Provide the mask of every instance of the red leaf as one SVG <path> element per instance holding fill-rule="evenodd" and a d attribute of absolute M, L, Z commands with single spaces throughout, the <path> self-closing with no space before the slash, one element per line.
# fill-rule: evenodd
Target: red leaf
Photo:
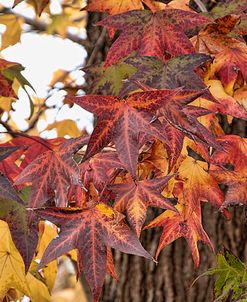
<path fill-rule="evenodd" d="M 98 301 L 104 281 L 107 265 L 107 247 L 111 247 L 126 253 L 138 255 L 149 259 L 153 259 L 143 248 L 135 235 L 123 221 L 118 219 L 118 213 L 108 206 L 104 204 L 98 204 L 92 208 L 83 210 L 63 209 L 45 209 L 36 210 L 36 212 L 42 219 L 46 219 L 56 224 L 60 229 L 59 236 L 51 242 L 46 250 L 39 266 L 41 268 L 51 261 L 66 253 L 72 249 L 76 248 L 78 252 L 78 268 L 79 274 L 83 272 L 90 287 L 93 293 L 94 301 Z"/>
<path fill-rule="evenodd" d="M 203 17 L 196 13 L 175 9 L 167 9 L 156 13 L 146 10 L 137 10 L 109 17 L 98 23 L 99 25 L 120 30 L 120 35 L 109 50 L 105 63 L 105 67 L 112 65 L 122 58 L 127 56 L 134 51 L 138 51 L 139 55 L 144 56 L 152 56 L 165 61 L 166 56 L 165 53 L 169 53 L 169 55 L 173 57 L 185 54 L 189 54 L 194 52 L 194 48 L 184 32 L 189 29 L 202 24 L 211 23 L 209 19 Z"/>
<path fill-rule="evenodd" d="M 180 203 L 176 207 L 179 213 L 172 211 L 166 211 L 156 218 L 145 227 L 145 229 L 161 226 L 163 229 L 156 255 L 157 258 L 162 249 L 169 244 L 180 237 L 184 237 L 188 243 L 190 247 L 195 265 L 197 268 L 199 265 L 199 253 L 197 245 L 197 241 L 201 241 L 209 245 L 212 250 L 214 251 L 213 247 L 208 236 L 204 230 L 201 223 L 201 219 L 200 206 L 194 211 L 190 211 L 186 210 L 186 205 Z"/>
<path fill-rule="evenodd" d="M 67 196 L 68 190 L 70 185 L 75 184 L 73 185 L 79 184 L 79 168 L 72 157 L 74 153 L 87 143 L 87 138 L 81 137 L 74 139 L 70 139 L 45 152 L 40 155 L 23 170 L 15 182 L 16 185 L 32 182 L 32 187 L 29 200 L 29 207 L 40 207 L 48 200 L 51 194 L 55 193 L 55 202 L 57 206 L 66 206 L 68 201 Z"/>
<path fill-rule="evenodd" d="M 114 209 L 122 213 L 126 210 L 129 223 L 135 231 L 138 237 L 140 236 L 141 230 L 146 218 L 146 214 L 148 206 L 172 210 L 177 211 L 174 207 L 166 198 L 161 195 L 161 193 L 169 180 L 171 176 L 168 177 L 158 178 L 150 180 L 146 180 L 129 183 L 125 183 L 108 186 L 116 195 L 116 199 L 114 205 Z"/>

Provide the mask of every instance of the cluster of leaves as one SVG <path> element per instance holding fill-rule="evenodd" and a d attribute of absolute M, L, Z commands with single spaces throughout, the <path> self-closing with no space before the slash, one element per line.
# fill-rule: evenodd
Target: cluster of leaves
<path fill-rule="evenodd" d="M 76 138 L 66 139 L 62 137 L 51 140 L 22 134 L 1 145 L 0 212 L 2 241 L 9 243 L 3 246 L 0 281 L 0 298 L 4 297 L 12 287 L 33 299 L 35 292 L 34 287 L 28 285 L 28 278 L 32 278 L 34 284 L 42 283 L 49 293 L 54 282 L 54 260 L 73 249 L 77 249 L 78 276 L 83 272 L 93 293 L 94 301 L 98 301 L 107 271 L 116 279 L 111 248 L 155 260 L 163 248 L 178 238 L 183 237 L 187 240 L 196 266 L 199 265 L 198 241 L 205 243 L 214 251 L 211 242 L 202 225 L 201 202 L 209 202 L 229 217 L 227 206 L 247 203 L 246 181 L 247 139 L 236 135 L 225 135 L 220 123 L 222 116 L 226 116 L 229 124 L 235 118 L 247 120 L 246 102 L 247 58 L 247 47 L 242 35 L 247 34 L 243 29 L 234 31 L 242 17 L 238 10 L 210 19 L 191 10 L 186 1 L 172 1 L 167 5 L 153 1 L 99 1 L 91 0 L 85 8 L 89 11 L 103 11 L 110 15 L 96 25 L 106 27 L 114 41 L 104 63 L 84 69 L 94 76 L 94 94 L 83 96 L 66 96 L 66 102 L 78 105 L 97 116 L 97 122 L 93 132 L 89 137 L 84 134 Z M 163 230 L 155 259 L 143 248 L 139 240 L 142 230 L 160 226 Z M 17 97 L 13 90 L 13 80 L 6 71 L 14 64 L 1 59 L 1 97 Z M 145 225 L 148 207 L 164 209 L 163 213 Z M 45 250 L 45 246 L 52 239 L 47 232 L 55 234 L 56 230 L 40 221 L 50 221 L 59 228 L 58 236 L 51 241 Z M 48 1 L 34 1 L 36 11 L 40 14 Z M 221 189 L 220 184 L 227 186 L 226 195 Z M 247 8 L 247 2 L 242 0 L 242 10 Z M 48 237 L 45 245 L 42 241 L 44 236 Z"/>

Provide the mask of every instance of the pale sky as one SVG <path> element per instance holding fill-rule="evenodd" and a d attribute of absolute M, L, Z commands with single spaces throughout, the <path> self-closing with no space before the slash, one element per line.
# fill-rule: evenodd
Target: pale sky
<path fill-rule="evenodd" d="M 21 42 L 2 51 L 1 54 L 7 60 L 17 62 L 23 65 L 26 69 L 22 73 L 33 86 L 38 97 L 42 98 L 46 97 L 49 86 L 54 71 L 61 69 L 70 71 L 83 64 L 86 56 L 86 52 L 81 46 L 66 39 L 64 40 L 60 38 L 44 34 L 39 34 L 27 33 L 22 35 Z M 47 116 L 48 123 L 65 119 L 71 119 L 76 120 L 80 129 L 86 128 L 90 133 L 92 130 L 92 115 L 81 108 L 77 106 L 69 108 L 66 104 L 58 114 L 58 109 L 50 110 Z M 29 101 L 24 91 L 20 91 L 19 96 L 20 100 L 17 101 L 15 105 L 16 112 L 12 115 L 19 127 L 24 130 L 27 126 L 25 119 L 28 117 L 29 111 L 24 109 L 29 107 Z M 27 8 L 25 2 L 16 6 L 15 11 L 28 16 L 33 16 L 33 11 Z M 62 97 L 61 92 L 55 94 L 48 102 L 49 105 L 59 105 L 62 101 Z M 84 83 L 82 71 L 78 71 L 73 74 L 79 84 Z M 58 0 L 53 0 L 51 8 L 54 13 L 59 13 L 60 9 Z M 0 4 L 11 7 L 14 1 L 10 0 L 0 0 Z M 38 127 L 43 130 L 47 125 L 43 122 Z M 50 131 L 49 137 L 53 137 L 57 134 Z M 80 35 L 85 35 L 84 29 Z M 0 25 L 0 30 L 4 28 L 3 25 Z M 43 133 L 43 136 L 47 136 L 47 133 Z"/>

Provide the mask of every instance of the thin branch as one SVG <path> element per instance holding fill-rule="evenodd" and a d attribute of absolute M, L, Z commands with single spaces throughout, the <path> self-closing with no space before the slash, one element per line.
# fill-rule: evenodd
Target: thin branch
<path fill-rule="evenodd" d="M 202 1 L 200 0 L 195 0 L 193 1 L 197 4 L 198 8 L 202 11 L 200 12 L 208 12 L 207 8 L 206 7 Z"/>
<path fill-rule="evenodd" d="M 87 66 L 91 65 L 93 63 L 96 56 L 99 50 L 104 42 L 104 39 L 107 31 L 106 28 L 103 28 L 100 35 L 99 36 L 95 44 L 93 51 L 92 51 L 90 56 L 88 60 L 87 61 Z"/>

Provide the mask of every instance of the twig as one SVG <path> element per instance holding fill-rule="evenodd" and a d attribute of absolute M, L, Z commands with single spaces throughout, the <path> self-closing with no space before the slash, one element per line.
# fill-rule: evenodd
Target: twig
<path fill-rule="evenodd" d="M 193 1 L 197 4 L 198 8 L 202 11 L 200 12 L 208 12 L 207 8 L 206 7 L 202 1 L 200 0 L 195 0 Z"/>
<path fill-rule="evenodd" d="M 103 28 L 100 35 L 99 36 L 95 44 L 93 51 L 92 51 L 90 56 L 88 60 L 87 61 L 87 66 L 91 65 L 93 63 L 96 56 L 98 52 L 104 41 L 105 36 L 107 31 L 106 32 L 106 28 Z"/>

